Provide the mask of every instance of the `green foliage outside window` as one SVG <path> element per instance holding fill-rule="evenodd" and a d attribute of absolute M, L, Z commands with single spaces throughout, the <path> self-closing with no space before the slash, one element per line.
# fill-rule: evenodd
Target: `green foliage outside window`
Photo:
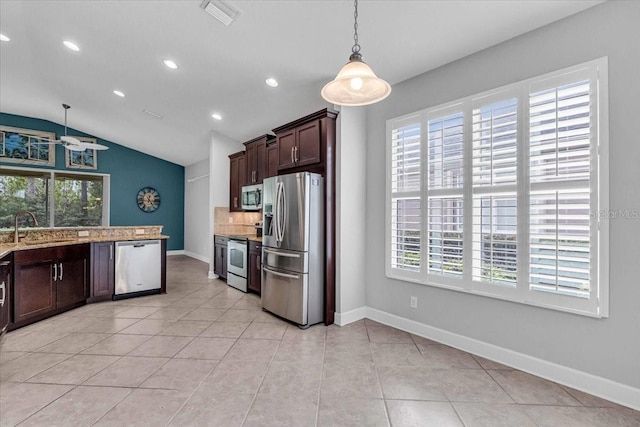
<path fill-rule="evenodd" d="M 72 226 L 102 226 L 102 208 L 103 186 L 102 177 L 74 176 L 55 176 L 53 188 L 53 195 L 50 194 L 50 173 L 38 175 L 0 175 L 0 228 L 13 229 L 15 213 L 24 209 L 33 212 L 41 227 L 47 227 L 53 225 L 57 227 Z M 54 224 L 49 224 L 50 212 L 50 200 L 53 196 L 54 204 Z M 25 225 L 22 219 L 19 226 Z"/>

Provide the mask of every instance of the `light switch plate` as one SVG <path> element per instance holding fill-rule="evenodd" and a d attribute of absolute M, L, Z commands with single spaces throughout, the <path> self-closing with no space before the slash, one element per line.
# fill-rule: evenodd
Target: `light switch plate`
<path fill-rule="evenodd" d="M 135 232 L 136 235 L 141 235 L 145 234 L 145 230 L 143 229 L 136 229 Z"/>
<path fill-rule="evenodd" d="M 89 235 L 89 231 L 87 230 L 80 230 L 82 231 L 78 231 L 78 237 L 88 237 Z"/>

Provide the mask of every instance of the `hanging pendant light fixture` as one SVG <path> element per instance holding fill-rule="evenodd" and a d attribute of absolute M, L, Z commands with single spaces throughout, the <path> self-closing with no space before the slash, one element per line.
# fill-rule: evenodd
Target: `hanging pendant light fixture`
<path fill-rule="evenodd" d="M 385 80 L 378 78 L 370 67 L 363 61 L 358 42 L 358 24 L 357 20 L 358 16 L 358 0 L 354 0 L 354 44 L 352 48 L 352 53 L 347 64 L 343 66 L 335 79 L 325 85 L 321 92 L 321 96 L 327 101 L 334 104 L 348 106 L 360 106 L 372 104 L 380 101 L 388 97 L 391 92 L 391 87 Z"/>

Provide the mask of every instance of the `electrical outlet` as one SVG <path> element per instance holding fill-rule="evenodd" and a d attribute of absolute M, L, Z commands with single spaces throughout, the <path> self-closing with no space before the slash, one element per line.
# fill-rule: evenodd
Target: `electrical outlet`
<path fill-rule="evenodd" d="M 78 231 L 78 237 L 88 237 L 89 235 L 89 231 L 87 230 L 80 230 L 82 231 Z"/>
<path fill-rule="evenodd" d="M 418 301 L 417 297 L 413 296 L 411 296 L 410 299 L 410 308 L 417 308 Z"/>
<path fill-rule="evenodd" d="M 145 229 L 136 229 L 135 232 L 136 235 L 141 235 L 145 234 Z"/>

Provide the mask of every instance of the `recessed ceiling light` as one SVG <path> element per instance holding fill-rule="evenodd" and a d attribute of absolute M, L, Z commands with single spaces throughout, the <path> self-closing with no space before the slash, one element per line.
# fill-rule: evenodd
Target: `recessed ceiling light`
<path fill-rule="evenodd" d="M 214 113 L 210 116 L 216 120 L 221 120 L 222 118 L 222 116 L 221 115 L 217 113 Z"/>
<path fill-rule="evenodd" d="M 0 41 L 2 41 L 6 42 L 10 41 L 10 38 L 7 36 L 3 34 L 0 34 Z"/>
<path fill-rule="evenodd" d="M 113 93 L 118 96 L 121 97 L 125 97 L 125 94 L 122 92 L 118 90 L 114 90 Z"/>
<path fill-rule="evenodd" d="M 66 40 L 62 42 L 65 46 L 71 50 L 75 51 L 79 51 L 80 49 L 76 44 L 70 41 Z"/>
<path fill-rule="evenodd" d="M 171 69 L 176 70 L 179 68 L 177 64 L 174 61 L 167 59 L 163 61 L 163 62 L 167 67 Z"/>
<path fill-rule="evenodd" d="M 275 78 L 267 78 L 265 81 L 268 86 L 273 87 L 278 87 L 279 83 L 278 82 Z"/>

